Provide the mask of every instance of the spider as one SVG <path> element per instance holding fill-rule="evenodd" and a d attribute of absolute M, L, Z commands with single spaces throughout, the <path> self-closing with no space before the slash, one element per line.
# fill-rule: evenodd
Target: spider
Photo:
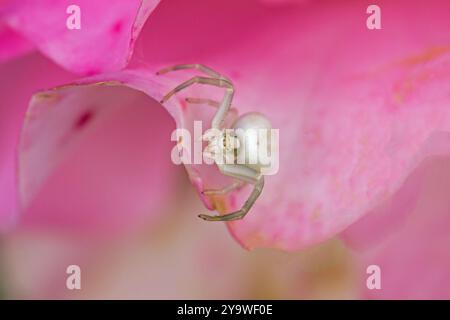
<path fill-rule="evenodd" d="M 255 130 L 262 129 L 271 130 L 271 123 L 264 115 L 254 112 L 243 114 L 228 128 L 223 128 L 223 123 L 230 109 L 234 93 L 234 86 L 230 80 L 207 66 L 200 64 L 183 64 L 165 68 L 157 72 L 157 75 L 179 70 L 196 69 L 207 76 L 196 76 L 182 83 L 166 94 L 160 102 L 163 104 L 178 92 L 194 84 L 210 85 L 226 89 L 222 102 L 201 98 L 186 98 L 186 102 L 209 105 L 217 109 L 210 126 L 219 134 L 205 135 L 208 144 L 205 150 L 213 154 L 220 152 L 236 160 L 238 156 L 243 156 L 245 160 L 243 164 L 238 164 L 237 161 L 223 163 L 215 162 L 222 174 L 234 178 L 235 182 L 221 189 L 211 189 L 203 191 L 204 195 L 226 194 L 249 183 L 254 186 L 250 195 L 240 210 L 223 215 L 215 216 L 200 214 L 199 217 L 207 221 L 229 221 L 243 219 L 262 192 L 264 185 L 264 177 L 262 169 L 265 165 L 259 161 L 253 162 L 247 161 L 253 156 L 253 160 L 261 145 L 257 137 L 246 134 L 249 128 Z M 242 134 L 230 134 L 229 132 L 238 132 Z M 269 143 L 263 146 L 270 148 Z"/>

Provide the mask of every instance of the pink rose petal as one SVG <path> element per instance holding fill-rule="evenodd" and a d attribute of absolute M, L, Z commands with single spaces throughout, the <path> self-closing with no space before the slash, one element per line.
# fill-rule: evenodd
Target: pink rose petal
<path fill-rule="evenodd" d="M 448 1 L 416 1 L 412 7 L 408 1 L 380 1 L 379 6 L 383 8 L 383 30 L 366 29 L 366 4 L 358 2 L 312 2 L 307 6 L 271 8 L 241 2 L 213 3 L 200 1 L 194 6 L 183 1 L 162 2 L 143 32 L 144 52 L 139 58 L 161 66 L 177 63 L 201 62 L 213 67 L 233 79 L 237 89 L 234 106 L 241 112 L 260 111 L 270 118 L 275 128 L 280 128 L 280 169 L 277 175 L 267 177 L 264 193 L 245 220 L 229 223 L 230 231 L 242 245 L 248 248 L 263 246 L 293 250 L 328 239 L 386 200 L 396 191 L 411 172 L 429 152 L 429 139 L 435 131 L 450 129 L 450 108 L 450 57 Z M 238 208 L 246 196 L 242 190 L 237 199 L 204 199 L 205 205 L 227 212 Z M 191 177 L 199 191 L 216 183 L 217 174 L 212 178 L 207 167 Z M 210 97 L 216 94 L 205 86 L 179 95 L 178 102 L 185 96 Z M 204 111 L 203 116 L 189 106 L 182 108 L 186 119 L 209 119 L 211 111 Z M 194 15 L 197 20 L 196 24 L 188 23 Z M 187 72 L 183 74 L 186 80 L 192 73 Z"/>
<path fill-rule="evenodd" d="M 309 2 L 311 0 L 260 0 L 261 2 L 265 4 L 274 6 L 281 5 L 301 4 L 304 4 Z"/>
<path fill-rule="evenodd" d="M 176 193 L 175 183 L 178 172 L 170 159 L 171 144 L 170 135 L 174 122 L 167 113 L 157 102 L 138 90 L 131 89 L 136 81 L 140 90 L 145 89 L 152 96 L 158 96 L 159 85 L 130 73 L 117 73 L 89 79 L 35 94 L 31 100 L 21 138 L 19 153 L 19 172 L 20 202 L 25 210 L 24 223 L 45 226 L 58 225 L 74 230 L 93 231 L 123 232 L 160 216 L 161 210 Z"/>
<path fill-rule="evenodd" d="M 19 213 L 17 191 L 18 187 L 17 182 L 17 145 L 19 141 L 19 137 L 30 96 L 37 90 L 47 86 L 50 87 L 55 85 L 60 82 L 67 82 L 72 78 L 69 74 L 37 54 L 35 54 L 14 60 L 4 64 L 0 65 L 0 74 L 9 76 L 0 78 L 0 95 L 1 99 L 0 108 L 0 229 L 1 231 L 9 226 L 16 221 Z"/>
<path fill-rule="evenodd" d="M 81 28 L 72 30 L 67 27 L 66 22 L 70 15 L 65 10 L 75 2 L 68 0 L 42 0 L 38 1 L 32 0 L 25 0 L 21 1 L 10 2 L 5 13 L 0 18 L 9 26 L 25 37 L 45 54 L 64 67 L 77 73 L 92 74 L 121 69 L 126 66 L 133 50 L 134 42 L 147 18 L 157 5 L 160 0 L 98 0 L 94 1 L 88 0 L 81 0 L 74 3 L 81 9 Z"/>
<path fill-rule="evenodd" d="M 156 99 L 190 73 L 154 79 L 155 68 L 173 63 L 201 62 L 212 66 L 232 78 L 238 89 L 234 106 L 241 112 L 260 110 L 271 119 L 275 128 L 280 128 L 281 165 L 278 175 L 268 177 L 264 193 L 246 219 L 228 224 L 232 233 L 244 247 L 269 246 L 292 250 L 322 241 L 334 235 L 390 197 L 426 155 L 448 151 L 446 142 L 431 142 L 435 132 L 449 130 L 449 115 L 446 106 L 449 102 L 449 45 L 446 32 L 449 23 L 445 14 L 446 2 L 441 1 L 416 3 L 414 7 L 408 7 L 406 2 L 383 2 L 383 31 L 369 31 L 365 26 L 365 5 L 353 3 L 313 2 L 307 6 L 274 9 L 241 2 L 191 4 L 173 1 L 163 3 L 154 14 L 142 37 L 144 53 L 136 58 L 137 64 L 144 59 L 152 64 L 147 69 L 103 76 L 90 82 L 117 80 Z M 33 176 L 21 172 L 22 199 L 26 205 L 55 168 L 52 162 L 44 161 L 40 150 L 51 150 L 47 154 L 57 161 L 61 151 L 55 140 L 45 139 L 46 125 L 36 123 L 45 138 L 35 139 L 25 131 L 23 147 L 31 146 L 33 162 L 39 162 L 40 173 Z M 213 111 L 186 105 L 180 95 L 165 105 L 179 127 L 191 128 L 193 120 L 202 119 L 208 123 Z M 213 166 L 188 166 L 189 177 L 199 191 L 227 182 Z M 221 198 L 202 197 L 207 207 L 223 212 L 237 209 L 248 191 L 243 191 L 231 197 Z M 73 107 L 64 122 L 55 126 L 52 139 L 60 139 L 77 119 L 84 119 L 85 114 Z M 184 93 L 194 96 L 215 96 L 217 91 L 203 88 Z M 78 101 L 87 95 L 71 86 Z M 49 102 L 44 94 L 43 111 L 51 110 Z M 197 25 L 188 23 L 193 16 L 199 17 Z M 40 110 L 37 102 L 31 110 Z M 49 117 L 41 117 L 46 121 L 55 122 Z M 406 36 L 413 30 L 414 38 Z M 248 21 L 256 22 L 249 27 Z"/>
<path fill-rule="evenodd" d="M 23 54 L 33 49 L 33 45 L 31 43 L 5 25 L 0 23 L 0 63 L 1 63 L 9 59 Z"/>
<path fill-rule="evenodd" d="M 154 100 L 137 91 L 123 86 L 117 79 L 126 82 L 127 78 L 135 76 L 118 74 L 116 78 L 97 79 L 42 92 L 42 87 L 53 87 L 57 84 L 69 83 L 73 77 L 47 60 L 36 54 L 12 61 L 0 67 L 0 73 L 11 75 L 0 83 L 0 94 L 3 98 L 0 108 L 0 189 L 0 230 L 7 230 L 22 211 L 22 223 L 28 226 L 62 227 L 74 231 L 92 231 L 92 234 L 105 235 L 124 232 L 161 216 L 161 208 L 165 208 L 176 193 L 176 183 L 179 172 L 170 161 L 170 135 L 174 122 L 163 108 Z M 159 85 L 147 80 L 140 87 L 146 86 L 160 100 Z M 30 108 L 25 110 L 31 97 Z"/>

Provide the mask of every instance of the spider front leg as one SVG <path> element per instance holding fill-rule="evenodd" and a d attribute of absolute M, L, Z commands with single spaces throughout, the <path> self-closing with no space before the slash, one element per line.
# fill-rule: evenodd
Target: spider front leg
<path fill-rule="evenodd" d="M 173 95 L 182 90 L 194 84 L 201 84 L 214 86 L 226 89 L 225 95 L 212 121 L 211 128 L 219 128 L 224 120 L 230 108 L 234 93 L 234 88 L 231 82 L 227 80 L 220 78 L 212 78 L 196 76 L 182 83 L 166 94 L 161 101 L 163 103 L 170 99 Z"/>
<path fill-rule="evenodd" d="M 212 78 L 196 76 L 182 83 L 166 94 L 159 103 L 164 103 L 168 100 L 175 94 L 180 91 L 194 84 L 201 84 L 214 86 L 226 89 L 224 97 L 220 104 L 211 124 L 211 128 L 220 128 L 227 115 L 231 105 L 234 94 L 234 89 L 233 85 L 230 81 L 223 77 L 217 78 Z"/>
<path fill-rule="evenodd" d="M 222 78 L 228 80 L 225 76 L 222 75 L 218 72 L 202 64 L 178 64 L 180 65 L 176 65 L 164 68 L 158 71 L 156 74 L 159 75 L 175 71 L 184 70 L 194 69 L 198 70 L 211 77 L 216 78 Z"/>
<path fill-rule="evenodd" d="M 218 109 L 216 108 L 220 108 L 221 104 L 220 102 L 215 100 L 204 98 L 198 98 L 190 97 L 186 97 L 185 99 L 187 103 L 194 104 L 207 104 L 205 105 Z M 233 115 L 235 118 L 238 116 L 238 112 L 237 109 L 233 108 L 229 108 L 229 113 Z"/>
<path fill-rule="evenodd" d="M 249 197 L 241 209 L 237 211 L 227 214 L 218 216 L 214 216 L 202 214 L 199 215 L 199 217 L 207 221 L 229 221 L 242 219 L 246 215 L 262 192 L 264 185 L 264 176 L 260 173 L 252 169 L 242 165 L 232 165 L 227 164 L 223 165 L 219 165 L 220 171 L 224 174 L 238 179 L 243 182 L 247 182 L 253 184 L 254 186 L 253 190 Z"/>

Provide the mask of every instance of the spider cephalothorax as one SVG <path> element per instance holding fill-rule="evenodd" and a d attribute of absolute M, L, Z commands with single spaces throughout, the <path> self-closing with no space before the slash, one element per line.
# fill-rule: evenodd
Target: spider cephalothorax
<path fill-rule="evenodd" d="M 238 138 L 231 129 L 218 130 L 217 128 L 212 130 L 208 130 L 203 136 L 203 140 L 207 141 L 208 143 L 203 153 L 207 157 L 211 159 L 216 163 L 236 164 L 237 162 L 238 151 L 240 148 L 240 142 Z"/>
<path fill-rule="evenodd" d="M 161 70 L 156 74 L 163 74 L 171 71 L 187 69 L 197 69 L 208 76 L 196 76 L 182 83 L 164 96 L 161 103 L 165 102 L 176 93 L 194 84 L 204 84 L 224 88 L 225 92 L 223 100 L 219 102 L 208 99 L 196 98 L 185 98 L 188 102 L 205 104 L 215 107 L 217 111 L 212 120 L 210 129 L 203 137 L 208 143 L 205 149 L 205 155 L 213 159 L 222 174 L 234 178 L 235 182 L 230 185 L 218 190 L 205 190 L 203 194 L 225 194 L 247 183 L 253 184 L 254 189 L 241 209 L 235 212 L 219 216 L 199 215 L 202 219 L 210 221 L 227 221 L 241 219 L 245 216 L 261 193 L 264 185 L 264 168 L 271 164 L 260 160 L 259 156 L 262 150 L 267 154 L 270 147 L 270 140 L 268 132 L 271 128 L 270 122 L 262 113 L 253 112 L 242 115 L 234 122 L 230 128 L 223 128 L 223 123 L 230 110 L 235 88 L 230 80 L 213 70 L 201 64 L 187 64 L 174 66 Z"/>

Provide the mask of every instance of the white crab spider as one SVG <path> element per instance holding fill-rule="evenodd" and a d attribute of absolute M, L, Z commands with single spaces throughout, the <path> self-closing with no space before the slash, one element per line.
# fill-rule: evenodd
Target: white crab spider
<path fill-rule="evenodd" d="M 259 113 L 248 113 L 241 116 L 236 120 L 230 128 L 223 128 L 223 123 L 230 109 L 234 93 L 234 88 L 231 81 L 217 72 L 201 64 L 183 64 L 162 69 L 157 74 L 164 74 L 173 71 L 189 69 L 197 69 L 208 76 L 196 76 L 182 83 L 166 94 L 161 101 L 161 104 L 165 102 L 178 92 L 194 84 L 199 84 L 215 86 L 225 89 L 225 94 L 223 100 L 219 102 L 208 99 L 196 98 L 185 98 L 190 103 L 198 103 L 205 104 L 218 108 L 212 120 L 211 128 L 220 134 L 207 137 L 209 143 L 205 150 L 212 154 L 219 151 L 223 152 L 227 156 L 232 156 L 236 160 L 239 155 L 243 156 L 246 160 L 243 164 L 239 164 L 235 161 L 231 164 L 227 163 L 216 163 L 221 173 L 237 180 L 237 181 L 219 190 L 205 190 L 203 194 L 225 194 L 248 183 L 252 184 L 254 187 L 252 192 L 241 209 L 231 213 L 219 216 L 213 216 L 200 214 L 199 217 L 208 221 L 228 221 L 242 219 L 248 212 L 262 192 L 264 184 L 264 176 L 262 172 L 262 168 L 267 165 L 260 162 L 252 163 L 247 161 L 250 157 L 254 157 L 254 153 L 259 151 L 260 144 L 257 138 L 246 136 L 247 129 L 265 129 L 269 131 L 271 128 L 271 123 L 265 116 Z M 229 129 L 233 129 L 237 132 L 244 132 L 244 134 L 228 135 Z M 239 154 L 243 148 L 245 155 Z M 266 144 L 264 147 L 270 148 L 270 144 Z M 222 151 L 217 149 L 222 147 Z"/>

